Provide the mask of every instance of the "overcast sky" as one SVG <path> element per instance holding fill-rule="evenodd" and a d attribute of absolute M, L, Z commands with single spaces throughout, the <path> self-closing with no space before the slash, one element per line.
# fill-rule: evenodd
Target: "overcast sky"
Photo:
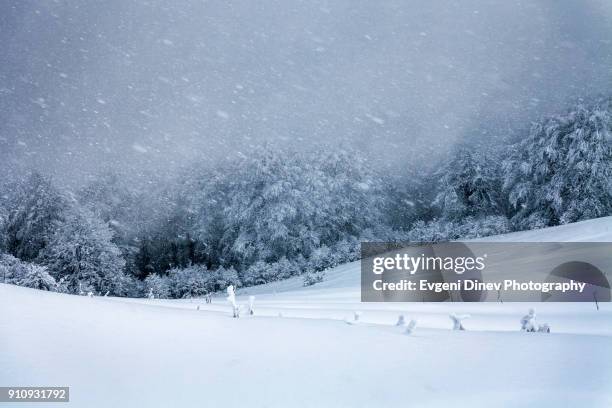
<path fill-rule="evenodd" d="M 0 163 L 5 165 L 17 162 L 55 172 L 58 177 L 76 180 L 105 168 L 169 171 L 192 160 L 205 161 L 224 156 L 230 149 L 245 150 L 266 140 L 306 148 L 318 142 L 348 143 L 376 158 L 388 152 L 390 159 L 417 166 L 435 150 L 442 150 L 460 138 L 496 138 L 512 132 L 520 134 L 537 116 L 563 109 L 571 99 L 609 93 L 612 85 L 612 8 L 606 0 L 452 1 L 265 0 L 249 1 L 155 0 L 55 1 L 3 0 L 0 4 Z"/>

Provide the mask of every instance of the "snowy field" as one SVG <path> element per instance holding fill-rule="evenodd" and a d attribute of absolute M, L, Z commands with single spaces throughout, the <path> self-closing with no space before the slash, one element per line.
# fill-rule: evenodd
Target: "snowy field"
<path fill-rule="evenodd" d="M 256 295 L 256 315 L 233 319 L 223 296 L 214 297 L 211 305 L 199 300 L 159 300 L 79 297 L 0 285 L 0 386 L 70 386 L 71 407 L 446 407 L 450 406 L 493 407 L 612 407 L 612 304 L 602 304 L 598 312 L 592 303 L 569 304 L 481 303 L 416 303 L 360 304 L 359 299 L 359 263 L 350 263 L 328 271 L 325 282 L 303 289 L 301 277 L 238 291 L 238 301 L 246 307 L 248 295 Z M 612 241 L 612 217 L 553 228 L 489 238 L 498 241 Z M 539 322 L 550 323 L 552 334 L 519 333 L 519 320 L 529 307 L 536 307 Z M 451 331 L 450 313 L 470 313 L 465 332 Z M 394 325 L 400 313 L 419 322 L 412 336 Z M 361 313 L 360 324 L 347 324 L 357 310 Z M 27 403 L 13 405 L 24 408 Z"/>

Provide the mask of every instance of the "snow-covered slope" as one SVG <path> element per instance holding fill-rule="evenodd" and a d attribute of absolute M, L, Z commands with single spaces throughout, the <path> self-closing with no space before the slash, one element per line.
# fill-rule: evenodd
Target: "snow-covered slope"
<path fill-rule="evenodd" d="M 612 242 L 612 217 L 604 217 L 561 226 L 529 231 L 518 232 L 495 236 L 478 239 L 473 241 L 493 242 Z M 359 292 L 360 278 L 359 261 L 342 265 L 327 272 L 326 281 L 316 286 L 317 290 L 327 288 L 352 288 Z M 300 277 L 251 288 L 247 292 L 254 293 L 266 293 L 300 289 L 303 285 Z"/>
<path fill-rule="evenodd" d="M 423 303 L 363 304 L 359 302 L 359 263 L 351 263 L 327 271 L 327 281 L 305 289 L 298 278 L 239 291 L 239 303 L 246 304 L 248 295 L 256 294 L 256 315 L 233 319 L 223 297 L 214 298 L 212 305 L 198 300 L 168 300 L 89 298 L 37 291 L 0 284 L 0 385 L 71 386 L 71 407 L 244 407 L 284 407 L 468 406 L 548 407 L 571 406 L 612 407 L 612 306 L 603 303 L 598 312 L 592 304 L 503 304 Z M 612 218 L 605 218 L 560 227 L 495 237 L 488 240 L 523 241 L 612 241 Z M 518 321 L 530 305 L 536 307 L 540 321 L 548 321 L 553 331 L 550 335 L 519 333 Z M 451 332 L 450 313 L 471 313 L 464 332 Z M 420 323 L 410 337 L 394 325 L 400 313 Z M 360 324 L 346 324 L 357 310 L 361 313 Z"/>

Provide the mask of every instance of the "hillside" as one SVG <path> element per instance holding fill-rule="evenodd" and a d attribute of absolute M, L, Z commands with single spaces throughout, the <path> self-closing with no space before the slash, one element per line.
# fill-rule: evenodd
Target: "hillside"
<path fill-rule="evenodd" d="M 305 289 L 298 278 L 239 291 L 239 302 L 245 304 L 247 295 L 256 294 L 256 315 L 232 320 L 228 306 L 222 297 L 214 297 L 212 305 L 198 300 L 162 300 L 78 297 L 0 284 L 0 385 L 54 385 L 71 387 L 71 407 L 195 407 L 210 406 L 241 407 L 302 407 L 447 406 L 457 401 L 474 406 L 575 406 L 606 407 L 612 405 L 612 306 L 603 303 L 598 312 L 592 304 L 459 303 L 363 304 L 359 302 L 359 263 L 350 263 L 327 271 L 327 281 Z M 498 241 L 612 241 L 612 217 L 558 227 L 489 238 Z M 539 319 L 552 325 L 552 334 L 519 333 L 519 319 L 529 307 L 536 307 Z M 416 330 L 410 337 L 394 326 L 399 314 L 419 320 Z M 448 313 L 471 313 L 464 332 L 452 332 Z M 361 312 L 361 324 L 346 324 L 356 311 Z"/>

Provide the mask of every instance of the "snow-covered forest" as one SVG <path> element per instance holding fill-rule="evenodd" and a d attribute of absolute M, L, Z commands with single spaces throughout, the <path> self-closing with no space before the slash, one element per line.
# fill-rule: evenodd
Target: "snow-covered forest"
<path fill-rule="evenodd" d="M 305 274 L 304 284 L 314 283 L 312 274 L 359 258 L 359 241 L 435 241 L 478 237 L 564 224 L 612 214 L 612 104 L 609 98 L 578 103 L 566 111 L 534 123 L 529 132 L 517 140 L 508 137 L 505 143 L 474 145 L 467 142 L 458 144 L 439 164 L 419 174 L 399 174 L 370 161 L 354 148 L 329 149 L 325 145 L 301 151 L 267 145 L 204 165 L 197 163 L 186 166 L 171 181 L 151 178 L 145 185 L 129 185 L 124 174 L 107 172 L 76 189 L 37 171 L 17 172 L 3 178 L 0 208 L 1 241 L 0 276 L 4 282 L 58 292 L 138 297 L 148 294 L 163 298 L 194 297 L 225 289 L 228 285 L 251 286 Z"/>
<path fill-rule="evenodd" d="M 313 407 L 612 407 L 612 313 L 609 262 L 598 263 L 612 238 L 612 1 L 608 0 L 333 0 L 106 0 L 102 1 L 4 0 L 0 2 L 0 406 L 10 387 L 67 387 L 70 408 Z M 469 242 L 424 249 L 407 268 L 387 268 L 388 257 L 375 255 L 370 266 L 359 257 L 411 243 L 457 241 Z M 580 287 L 580 297 L 536 289 L 516 299 L 495 286 L 506 274 L 519 288 L 568 282 Z M 473 242 L 498 248 L 485 264 L 493 279 L 467 267 L 488 256 L 468 247 Z M 556 252 L 567 241 L 584 248 L 593 261 L 572 250 Z M 419 280 L 418 291 L 403 290 L 405 272 Z M 381 280 L 368 284 L 369 271 L 382 261 Z M 368 295 L 380 283 L 387 287 L 372 301 Z M 21 405 L 57 406 L 34 398 Z M 509 248 L 532 248 L 528 255 Z"/>
<path fill-rule="evenodd" d="M 325 0 L 243 3 L 188 0 L 179 4 L 160 0 L 114 0 L 80 6 L 68 1 L 3 1 L 0 10 L 0 281 L 59 292 L 131 297 L 196 297 L 232 286 L 247 287 L 300 275 L 307 286 L 325 279 L 325 269 L 357 259 L 361 241 L 435 241 L 477 237 L 564 224 L 611 214 L 611 101 L 610 5 L 599 0 L 539 2 L 465 0 L 460 2 L 329 2 Z"/>

